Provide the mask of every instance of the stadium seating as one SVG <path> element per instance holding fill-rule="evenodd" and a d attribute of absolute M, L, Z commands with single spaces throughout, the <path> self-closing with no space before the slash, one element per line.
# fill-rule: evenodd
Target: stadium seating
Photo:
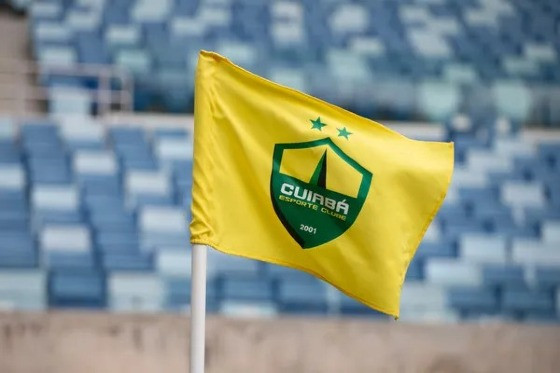
<path fill-rule="evenodd" d="M 33 52 L 41 65 L 112 64 L 130 72 L 135 77 L 135 105 L 136 109 L 159 108 L 169 111 L 192 111 L 193 79 L 198 49 L 205 49 L 220 52 L 251 71 L 365 115 L 376 118 L 445 120 L 458 109 L 477 115 L 487 110 L 493 110 L 518 122 L 527 121 L 534 109 L 540 112 L 539 123 L 557 125 L 559 121 L 558 103 L 560 95 L 556 88 L 560 82 L 558 28 L 560 6 L 553 0 L 530 1 L 515 0 L 473 1 L 444 0 L 438 1 L 405 0 L 307 1 L 186 0 L 148 1 L 144 0 L 80 1 L 46 0 L 32 3 L 29 10 Z M 52 110 L 90 111 L 93 104 L 71 92 L 53 91 Z M 46 85 L 90 86 L 91 82 L 78 79 L 56 79 L 44 76 Z M 29 1 L 13 0 L 17 8 Z"/>
<path fill-rule="evenodd" d="M 189 130 L 173 128 L 146 129 L 132 125 L 103 126 L 89 118 L 68 117 L 59 120 L 43 119 L 29 121 L 6 118 L 0 120 L 0 307 L 14 309 L 79 308 L 99 308 L 122 311 L 186 310 L 190 301 L 190 251 L 188 231 L 192 159 L 192 138 Z M 454 178 L 444 205 L 428 232 L 408 270 L 402 293 L 401 317 L 406 320 L 448 320 L 484 318 L 503 318 L 509 320 L 560 321 L 560 191 L 560 139 L 542 137 L 534 142 L 525 139 L 510 128 L 510 133 L 488 136 L 485 128 L 463 128 L 458 132 L 451 122 L 444 137 L 469 146 L 458 151 Z M 333 314 L 375 317 L 380 315 L 309 275 L 283 267 L 223 254 L 211 249 L 208 253 L 208 310 L 229 315 L 270 317 L 280 313 L 325 315 Z M 292 8 L 285 8 L 280 14 L 296 14 Z"/>

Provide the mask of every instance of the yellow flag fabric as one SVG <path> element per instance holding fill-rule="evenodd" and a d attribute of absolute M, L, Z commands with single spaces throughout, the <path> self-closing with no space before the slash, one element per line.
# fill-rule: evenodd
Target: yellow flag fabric
<path fill-rule="evenodd" d="M 408 266 L 426 230 L 443 202 L 453 171 L 453 144 L 411 140 L 377 123 L 295 90 L 276 84 L 242 69 L 218 54 L 204 51 L 200 53 L 196 74 L 192 221 L 190 226 L 191 242 L 208 245 L 222 252 L 296 268 L 321 278 L 355 299 L 379 311 L 398 317 L 400 293 Z"/>

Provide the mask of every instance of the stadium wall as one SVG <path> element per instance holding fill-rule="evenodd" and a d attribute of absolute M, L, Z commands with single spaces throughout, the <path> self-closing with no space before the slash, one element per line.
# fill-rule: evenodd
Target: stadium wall
<path fill-rule="evenodd" d="M 229 319 L 220 317 L 209 317 L 207 329 L 207 372 L 264 372 L 268 373 L 283 372 L 504 372 L 560 372 L 560 327 L 547 325 L 477 324 L 452 324 L 424 325 L 354 319 L 285 318 L 270 320 Z M 53 312 L 49 313 L 0 313 L 0 372 L 12 373 L 121 372 L 187 372 L 189 318 L 184 315 L 139 315 L 75 312 Z"/>

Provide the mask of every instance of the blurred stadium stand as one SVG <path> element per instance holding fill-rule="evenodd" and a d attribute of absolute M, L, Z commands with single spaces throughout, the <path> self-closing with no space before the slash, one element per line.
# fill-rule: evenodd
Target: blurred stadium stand
<path fill-rule="evenodd" d="M 191 131 L 185 127 L 148 129 L 141 126 L 105 125 L 86 117 L 67 117 L 58 121 L 50 119 L 23 120 L 5 118 L 0 123 L 0 276 L 8 286 L 0 288 L 1 305 L 18 309 L 42 309 L 52 307 L 81 307 L 136 311 L 183 310 L 189 306 L 190 257 L 187 222 L 189 214 L 192 158 Z M 560 134 L 546 131 L 543 136 L 494 131 L 488 139 L 488 132 L 462 125 L 460 132 L 452 127 L 457 118 L 436 140 L 451 136 L 458 146 L 455 176 L 444 206 L 426 236 L 410 266 L 402 297 L 402 318 L 407 319 L 449 320 L 498 317 L 510 320 L 560 321 Z M 209 251 L 208 310 L 225 314 L 270 316 L 279 313 L 377 315 L 311 276 L 281 267 Z"/>
<path fill-rule="evenodd" d="M 410 265 L 402 294 L 401 317 L 408 320 L 462 320 L 485 319 L 560 322 L 560 135 L 557 130 L 525 130 L 522 125 L 560 126 L 560 3 L 555 1 L 365 0 L 280 1 L 228 0 L 113 0 L 46 1 L 4 0 L 27 15 L 34 64 L 16 59 L 0 63 L 0 70 L 32 76 L 43 88 L 18 99 L 47 100 L 50 114 L 30 119 L 25 104 L 19 114 L 0 118 L 0 307 L 9 309 L 88 308 L 127 311 L 186 310 L 190 300 L 190 252 L 188 234 L 192 156 L 191 126 L 161 126 L 158 119 L 136 118 L 118 125 L 88 115 L 129 109 L 186 112 L 192 111 L 193 77 L 198 49 L 216 50 L 252 71 L 375 119 L 424 120 L 443 123 L 441 127 L 425 126 L 411 135 L 423 139 L 456 141 L 456 168 L 448 198 Z M 292 270 L 209 251 L 208 310 L 228 315 L 272 316 L 279 314 L 348 315 L 381 316 L 310 276 Z"/>
<path fill-rule="evenodd" d="M 134 75 L 134 108 L 181 112 L 192 110 L 193 79 L 198 49 L 219 51 L 253 72 L 347 108 L 364 116 L 380 119 L 444 120 L 457 111 L 479 116 L 496 111 L 517 122 L 528 121 L 542 125 L 558 125 L 560 121 L 560 71 L 559 66 L 560 4 L 552 0 L 501 0 L 485 1 L 439 0 L 433 1 L 395 0 L 357 1 L 331 0 L 311 1 L 189 0 L 35 1 L 11 1 L 19 7 L 29 3 L 29 24 L 33 55 L 42 67 L 53 65 L 71 66 L 77 63 L 89 65 L 113 64 Z M 49 87 L 60 85 L 92 88 L 96 83 L 90 79 L 53 77 L 42 82 Z"/>

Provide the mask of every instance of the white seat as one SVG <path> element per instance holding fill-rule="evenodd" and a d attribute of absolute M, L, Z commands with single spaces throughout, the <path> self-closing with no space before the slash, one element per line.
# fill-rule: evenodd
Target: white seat
<path fill-rule="evenodd" d="M 464 167 L 457 166 L 454 170 L 452 178 L 452 182 L 451 187 L 455 188 L 460 186 L 463 187 L 486 187 L 488 184 L 488 178 L 486 173 L 479 169 L 471 169 Z"/>
<path fill-rule="evenodd" d="M 513 168 L 513 163 L 512 158 L 508 157 L 507 155 L 484 150 L 472 149 L 467 152 L 467 162 L 469 169 L 478 173 L 485 173 L 497 171 L 511 171 Z"/>
<path fill-rule="evenodd" d="M 70 40 L 71 34 L 70 30 L 65 25 L 58 22 L 52 21 L 40 21 L 35 25 L 34 29 L 34 33 L 35 39 L 45 42 L 49 41 L 54 42 L 65 42 Z"/>
<path fill-rule="evenodd" d="M 502 201 L 514 207 L 540 207 L 544 206 L 545 200 L 543 187 L 540 183 L 506 182 L 502 184 L 501 193 Z"/>
<path fill-rule="evenodd" d="M 560 266 L 560 250 L 558 250 L 557 244 L 546 243 L 540 242 L 542 241 L 517 239 L 513 242 L 512 255 L 512 260 L 516 263 L 524 265 Z"/>
<path fill-rule="evenodd" d="M 164 161 L 187 160 L 191 160 L 193 151 L 192 141 L 189 137 L 188 139 L 163 139 L 159 140 L 156 144 L 156 153 L 159 159 Z"/>
<path fill-rule="evenodd" d="M 515 81 L 499 81 L 494 84 L 493 89 L 493 95 L 496 106 L 499 113 L 517 121 L 523 122 L 528 116 L 532 103 L 532 97 L 531 92 L 523 83 Z"/>
<path fill-rule="evenodd" d="M 47 65 L 60 66 L 70 66 L 76 64 L 77 60 L 77 55 L 76 51 L 72 48 L 65 46 L 48 46 L 40 49 L 38 53 L 38 61 L 43 64 Z"/>
<path fill-rule="evenodd" d="M 443 75 L 446 80 L 458 84 L 464 84 L 473 83 L 478 80 L 478 75 L 475 69 L 471 65 L 454 63 L 452 64 L 447 64 L 444 68 Z"/>
<path fill-rule="evenodd" d="M 62 9 L 60 3 L 46 2 L 33 2 L 30 7 L 30 11 L 32 18 L 36 19 L 49 18 L 55 18 L 60 15 Z"/>
<path fill-rule="evenodd" d="M 525 43 L 524 48 L 524 55 L 531 60 L 542 62 L 553 62 L 557 60 L 558 56 L 553 46 L 549 44 L 537 43 Z"/>
<path fill-rule="evenodd" d="M 425 267 L 426 282 L 436 285 L 449 286 L 477 286 L 481 284 L 481 273 L 480 267 L 472 263 L 463 262 L 456 259 L 438 258 L 433 258 L 428 260 Z"/>
<path fill-rule="evenodd" d="M 474 263 L 479 263 L 483 264 L 487 263 L 500 264 L 505 264 L 507 260 L 507 240 L 503 237 L 493 235 L 473 234 L 463 234 L 460 239 L 460 249 L 461 257 L 464 261 Z"/>
<path fill-rule="evenodd" d="M 79 174 L 98 175 L 114 175 L 117 171 L 117 163 L 114 154 L 108 151 L 80 151 L 75 153 L 73 160 L 73 165 L 75 172 Z"/>
<path fill-rule="evenodd" d="M 560 245 L 560 221 L 545 221 L 542 226 L 542 235 L 544 242 L 551 243 L 555 243 Z"/>
<path fill-rule="evenodd" d="M 0 164 L 0 189 L 19 190 L 24 189 L 25 185 L 25 173 L 21 165 L 6 165 Z"/>
<path fill-rule="evenodd" d="M 199 8 L 198 17 L 206 26 L 212 27 L 225 27 L 230 25 L 232 17 L 231 11 L 228 7 L 221 4 L 216 4 L 214 5 L 210 4 L 204 5 L 204 4 Z"/>
<path fill-rule="evenodd" d="M 67 12 L 65 20 L 67 27 L 74 31 L 92 31 L 98 29 L 101 22 L 101 13 L 89 10 L 78 10 L 72 9 Z"/>
<path fill-rule="evenodd" d="M 44 251 L 51 252 L 85 253 L 91 252 L 91 239 L 89 230 L 86 226 L 80 225 L 48 225 L 40 232 L 40 239 L 41 247 Z"/>
<path fill-rule="evenodd" d="M 255 66 L 258 56 L 256 48 L 252 45 L 248 43 L 234 42 L 229 42 L 223 41 L 218 43 L 217 52 L 225 56 L 241 66 Z"/>
<path fill-rule="evenodd" d="M 44 270 L 0 269 L 0 308 L 11 310 L 42 310 L 46 308 L 47 304 L 47 291 L 46 276 Z"/>
<path fill-rule="evenodd" d="M 168 177 L 164 173 L 148 171 L 131 171 L 126 174 L 125 185 L 127 192 L 132 196 L 145 194 L 156 195 L 169 195 L 171 189 Z"/>
<path fill-rule="evenodd" d="M 438 34 L 447 36 L 459 34 L 460 28 L 458 21 L 455 18 L 447 16 L 435 17 L 430 16 L 428 21 L 427 26 L 429 30 Z"/>
<path fill-rule="evenodd" d="M 433 120 L 443 120 L 455 112 L 459 104 L 460 97 L 458 87 L 451 83 L 442 81 L 429 81 L 421 83 L 418 93 L 421 107 L 426 114 L 428 116 Z"/>
<path fill-rule="evenodd" d="M 167 21 L 169 15 L 172 9 L 172 5 L 173 5 L 171 0 L 160 0 L 156 1 L 148 0 L 139 0 L 132 4 L 131 13 L 131 19 L 137 23 L 148 22 L 152 22 Z"/>
<path fill-rule="evenodd" d="M 344 50 L 331 48 L 327 53 L 327 61 L 329 68 L 333 75 L 335 77 L 342 80 L 361 81 L 370 79 L 370 72 L 364 57 L 355 54 L 351 54 Z"/>
<path fill-rule="evenodd" d="M 526 156 L 527 157 L 534 156 L 535 152 L 535 148 L 530 142 L 526 141 L 521 138 L 499 138 L 498 136 L 495 140 L 493 145 L 495 153 L 510 157 L 509 158 Z"/>
<path fill-rule="evenodd" d="M 426 30 L 413 29 L 411 28 L 408 34 L 408 37 L 412 46 L 418 54 L 427 58 L 449 58 L 452 54 L 452 50 L 444 35 L 440 35 L 432 31 Z"/>
<path fill-rule="evenodd" d="M 281 22 L 274 22 L 271 26 L 271 33 L 272 39 L 275 45 L 284 46 L 298 46 L 302 45 L 306 37 L 306 33 L 304 28 L 302 24 L 287 23 Z"/>
<path fill-rule="evenodd" d="M 32 204 L 34 209 L 39 210 L 59 210 L 74 211 L 78 209 L 79 203 L 78 191 L 74 185 L 59 186 L 57 185 L 35 185 L 32 191 Z"/>
<path fill-rule="evenodd" d="M 446 303 L 446 294 L 444 288 L 438 285 L 416 282 L 405 282 L 402 287 L 400 305 L 400 318 L 403 320 L 412 320 L 417 321 L 422 320 L 426 321 L 435 320 L 439 321 L 443 320 L 447 320 L 454 317 L 446 313 L 448 310 Z"/>
<path fill-rule="evenodd" d="M 419 4 L 415 5 L 404 4 L 399 7 L 399 15 L 402 20 L 404 24 L 411 23 L 425 23 L 431 18 L 427 8 Z"/>
<path fill-rule="evenodd" d="M 329 23 L 332 31 L 336 34 L 347 34 L 351 33 L 354 34 L 363 33 L 368 27 L 370 19 L 368 12 L 362 5 L 358 4 L 347 3 L 345 4 L 341 4 L 332 14 L 329 18 Z"/>
<path fill-rule="evenodd" d="M 61 136 L 66 142 L 80 141 L 93 142 L 102 142 L 104 138 L 104 134 L 103 127 L 87 117 L 75 116 L 66 116 L 61 122 L 60 128 Z"/>
<path fill-rule="evenodd" d="M 441 231 L 438 224 L 434 221 L 433 221 L 428 228 L 423 238 L 424 243 L 425 242 L 435 242 L 440 240 L 441 235 Z"/>
<path fill-rule="evenodd" d="M 156 265 L 157 271 L 161 276 L 168 277 L 185 277 L 190 278 L 191 274 L 191 253 L 183 248 L 162 248 L 156 252 Z"/>
<path fill-rule="evenodd" d="M 220 314 L 230 317 L 239 318 L 274 318 L 278 314 L 275 303 L 262 301 L 253 301 L 249 302 L 245 301 L 239 301 L 227 300 L 220 303 Z"/>
<path fill-rule="evenodd" d="M 302 4 L 294 1 L 274 1 L 270 7 L 271 15 L 273 19 L 288 20 L 299 22 L 303 21 L 304 11 Z"/>
<path fill-rule="evenodd" d="M 0 139 L 9 140 L 13 140 L 16 136 L 16 128 L 12 120 L 8 117 L 0 117 Z"/>
<path fill-rule="evenodd" d="M 170 22 L 170 33 L 175 37 L 189 36 L 190 37 L 202 37 L 206 31 L 206 26 L 204 22 L 198 19 L 190 17 L 173 17 Z"/>
<path fill-rule="evenodd" d="M 143 232 L 166 233 L 187 233 L 188 224 L 184 209 L 177 208 L 175 207 L 162 207 L 150 206 L 142 209 L 140 216 L 140 220 L 139 224 L 141 229 Z"/>
<path fill-rule="evenodd" d="M 511 57 L 505 57 L 502 63 L 506 72 L 511 76 L 520 77 L 534 76 L 539 74 L 540 68 L 538 61 L 532 60 L 526 57 L 509 56 Z"/>
<path fill-rule="evenodd" d="M 109 306 L 112 311 L 131 311 L 150 312 L 159 311 L 164 307 L 165 291 L 163 281 L 159 276 L 152 274 L 127 272 L 129 273 L 114 273 L 110 275 L 108 280 Z"/>
<path fill-rule="evenodd" d="M 304 92 L 308 91 L 306 79 L 303 72 L 300 69 L 271 66 L 269 78 L 273 81 L 279 84 Z"/>
<path fill-rule="evenodd" d="M 117 47 L 120 46 L 134 47 L 140 43 L 140 31 L 138 27 L 131 25 L 110 25 L 106 30 L 105 35 L 105 39 L 109 46 Z"/>
<path fill-rule="evenodd" d="M 82 115 L 86 116 L 91 114 L 91 104 L 92 104 L 89 93 L 82 89 L 58 86 L 60 87 L 51 87 L 49 90 L 49 113 L 55 115 Z"/>
<path fill-rule="evenodd" d="M 376 57 L 385 55 L 386 50 L 383 41 L 378 38 L 371 37 L 357 36 L 350 40 L 349 48 L 352 52 L 360 55 Z"/>
<path fill-rule="evenodd" d="M 116 64 L 121 67 L 133 73 L 147 73 L 150 71 L 151 63 L 151 59 L 149 54 L 145 50 L 139 49 L 128 49 L 124 50 L 120 50 L 117 54 L 116 59 Z"/>

